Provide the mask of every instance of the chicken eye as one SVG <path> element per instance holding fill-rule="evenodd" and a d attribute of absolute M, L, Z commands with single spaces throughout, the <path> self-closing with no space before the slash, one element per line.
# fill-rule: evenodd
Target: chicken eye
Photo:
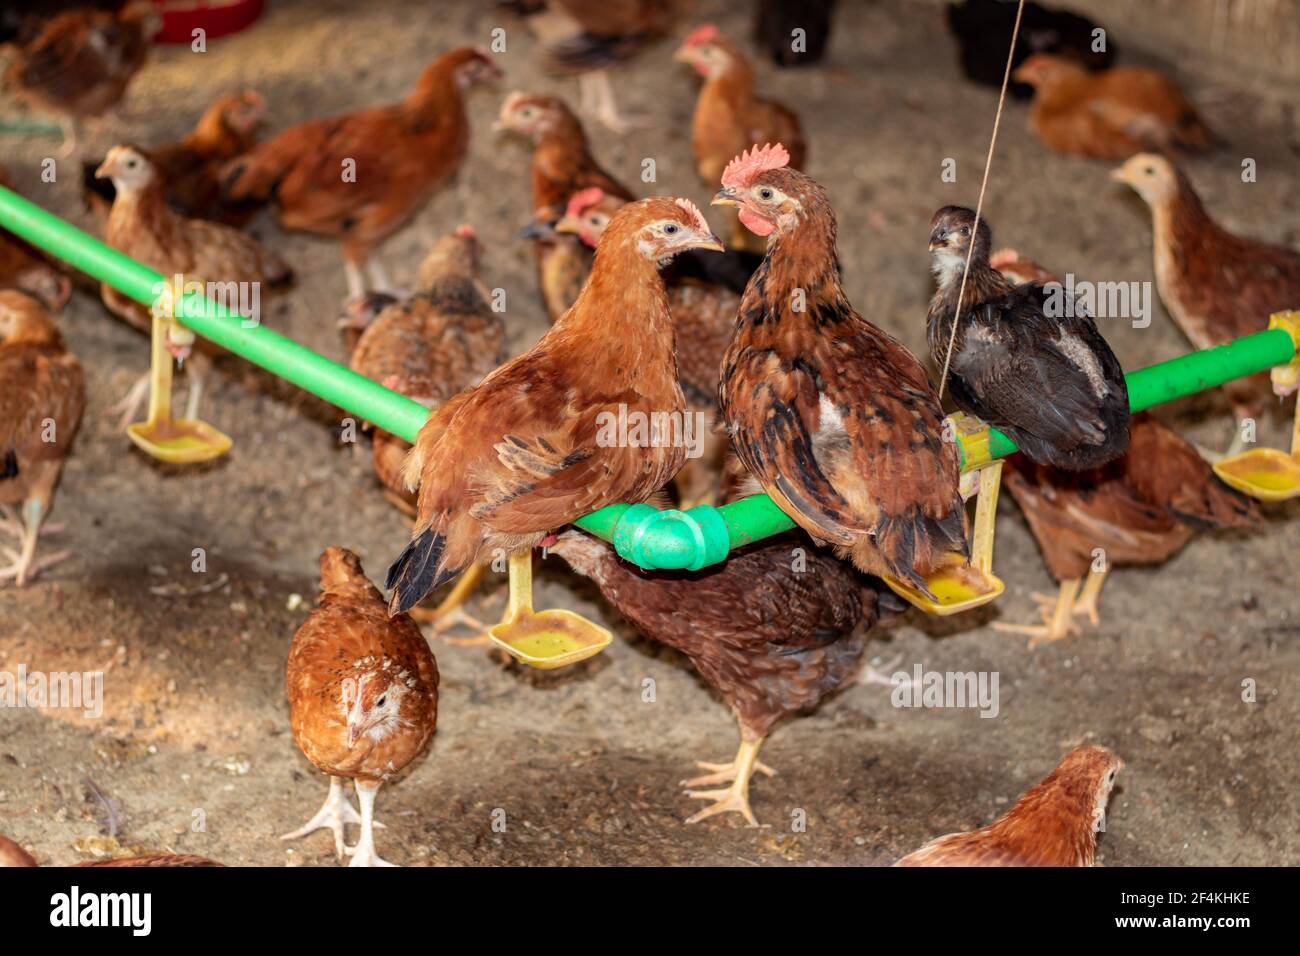
<path fill-rule="evenodd" d="M 771 188 L 767 187 L 761 187 L 758 191 L 758 195 L 761 200 L 766 201 L 772 200 L 775 194 Z"/>
<path fill-rule="evenodd" d="M 132 169 L 136 168 L 137 164 L 137 160 L 133 158 L 127 160 L 126 165 L 127 169 Z"/>
<path fill-rule="evenodd" d="M 968 226 L 964 226 L 960 228 L 959 233 L 962 237 L 970 237 L 970 230 Z"/>
<path fill-rule="evenodd" d="M 1144 168 L 1144 174 L 1148 176 L 1155 176 L 1155 168 L 1149 165 Z"/>
<path fill-rule="evenodd" d="M 382 707 L 386 704 L 387 696 L 385 695 L 379 698 L 376 702 L 376 707 Z"/>
<path fill-rule="evenodd" d="M 679 227 L 675 224 L 670 224 L 663 226 L 663 232 L 667 235 L 675 235 L 679 231 Z"/>

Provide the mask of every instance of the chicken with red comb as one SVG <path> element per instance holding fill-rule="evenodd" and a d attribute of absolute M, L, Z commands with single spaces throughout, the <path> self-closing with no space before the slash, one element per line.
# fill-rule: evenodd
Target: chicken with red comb
<path fill-rule="evenodd" d="M 699 210 L 686 199 L 654 198 L 627 204 L 616 213 L 598 247 L 590 277 L 573 306 L 562 315 L 534 347 L 490 373 L 482 382 L 441 405 L 422 427 L 403 468 L 406 484 L 419 489 L 418 512 L 411 541 L 389 570 L 392 613 L 407 611 L 433 589 L 498 550 L 511 555 L 526 553 L 550 533 L 593 510 L 619 502 L 643 502 L 670 481 L 685 460 L 687 449 L 680 443 L 639 439 L 640 428 L 612 438 L 606 426 L 609 416 L 628 422 L 680 421 L 687 408 L 679 380 L 674 329 L 660 267 L 685 249 L 722 249 Z"/>
<path fill-rule="evenodd" d="M 1098 833 L 1104 830 L 1107 801 L 1123 763 L 1109 748 L 1087 745 L 1074 748 L 1047 777 L 1023 794 L 1009 812 L 981 829 L 942 836 L 896 862 L 895 866 L 911 867 L 958 866 L 1020 866 L 1087 867 L 1094 866 Z"/>
<path fill-rule="evenodd" d="M 752 65 L 739 47 L 721 35 L 715 24 L 704 24 L 690 33 L 674 55 L 676 60 L 690 64 L 704 79 L 696 104 L 692 122 L 692 142 L 698 174 L 707 186 L 717 183 L 732 158 L 744 150 L 765 142 L 781 142 L 789 153 L 788 165 L 801 170 L 807 162 L 807 147 L 799 117 L 783 104 L 760 97 L 755 93 L 756 79 Z M 730 241 L 733 246 L 745 248 L 754 243 L 745 230 L 736 226 Z"/>
<path fill-rule="evenodd" d="M 714 203 L 739 206 L 740 221 L 757 234 L 770 236 L 765 258 L 746 288 L 735 329 L 721 368 L 720 405 L 737 456 L 779 507 L 820 543 L 832 545 L 864 572 L 890 575 L 932 596 L 925 581 L 946 554 L 968 554 L 956 443 L 944 440 L 944 415 L 924 367 L 908 349 L 856 312 L 842 289 L 836 258 L 836 219 L 825 190 L 811 178 L 788 167 L 789 153 L 778 143 L 744 152 L 727 167 Z"/>

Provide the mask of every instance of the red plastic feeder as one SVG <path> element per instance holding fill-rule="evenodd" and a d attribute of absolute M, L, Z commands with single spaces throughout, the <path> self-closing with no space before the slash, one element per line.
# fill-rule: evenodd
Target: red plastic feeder
<path fill-rule="evenodd" d="M 263 12 L 265 0 L 155 0 L 155 6 L 162 21 L 162 27 L 154 39 L 157 43 L 192 44 L 194 30 L 202 28 L 208 40 L 239 32 L 253 23 Z"/>

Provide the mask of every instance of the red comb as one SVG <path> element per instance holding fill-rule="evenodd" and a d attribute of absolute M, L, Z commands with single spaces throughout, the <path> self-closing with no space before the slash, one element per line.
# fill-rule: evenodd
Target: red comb
<path fill-rule="evenodd" d="M 585 210 L 599 203 L 605 195 L 599 187 L 590 187 L 573 194 L 568 201 L 565 214 L 568 217 L 577 217 L 582 215 Z"/>
<path fill-rule="evenodd" d="M 712 23 L 706 23 L 698 27 L 688 34 L 681 46 L 688 48 L 697 45 L 713 41 L 718 35 L 718 27 Z"/>
<path fill-rule="evenodd" d="M 675 204 L 684 210 L 693 217 L 695 227 L 699 230 L 706 233 L 712 233 L 707 221 L 697 206 L 690 200 L 686 198 L 675 198 Z"/>
<path fill-rule="evenodd" d="M 476 232 L 473 226 L 469 224 L 461 224 L 455 231 L 455 235 L 461 238 L 470 239 L 476 239 Z"/>
<path fill-rule="evenodd" d="M 776 143 L 761 147 L 755 146 L 736 157 L 728 164 L 721 178 L 722 185 L 729 188 L 737 188 L 746 186 L 758 175 L 763 172 L 788 166 L 790 155 L 783 145 Z"/>

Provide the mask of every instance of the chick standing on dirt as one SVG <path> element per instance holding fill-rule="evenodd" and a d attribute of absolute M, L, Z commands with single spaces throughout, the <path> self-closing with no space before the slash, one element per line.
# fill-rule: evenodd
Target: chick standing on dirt
<path fill-rule="evenodd" d="M 282 838 L 293 840 L 325 827 L 332 831 L 338 856 L 344 855 L 344 824 L 361 824 L 359 843 L 345 851 L 352 855 L 350 866 L 387 866 L 375 853 L 372 830 L 374 799 L 381 785 L 421 754 L 436 728 L 439 676 L 436 662 L 418 626 L 405 613 L 389 618 L 385 601 L 365 576 L 359 559 L 349 550 L 331 546 L 321 556 L 320 602 L 299 628 L 290 647 L 285 679 L 294 739 L 306 757 L 331 779 L 326 803 L 309 823 Z M 358 815 L 343 794 L 342 779 L 353 778 L 362 812 Z"/>
<path fill-rule="evenodd" d="M 54 322 L 38 301 L 15 290 L 0 290 L 0 530 L 6 530 L 17 539 L 18 549 L 0 548 L 13 562 L 0 570 L 0 582 L 11 579 L 20 587 L 39 571 L 69 556 L 69 551 L 35 561 L 35 550 L 41 526 L 49 513 L 65 459 L 70 452 L 81 421 L 85 397 L 83 370 L 77 359 L 67 351 Z M 21 509 L 17 519 L 8 512 L 11 505 Z"/>

